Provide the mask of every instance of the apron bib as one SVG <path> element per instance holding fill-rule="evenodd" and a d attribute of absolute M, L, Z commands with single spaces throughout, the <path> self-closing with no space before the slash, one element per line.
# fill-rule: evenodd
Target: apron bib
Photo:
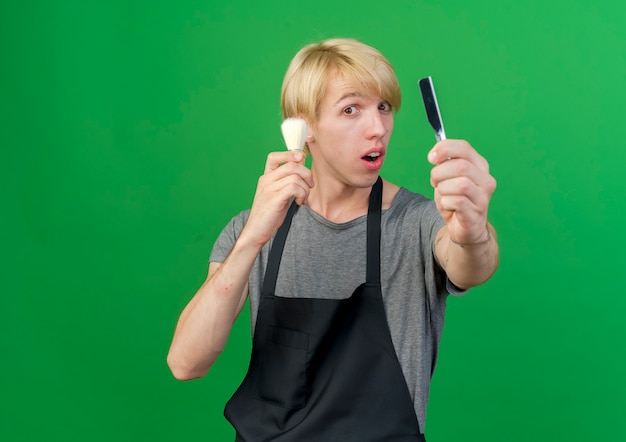
<path fill-rule="evenodd" d="M 236 441 L 247 442 L 275 441 L 280 442 L 424 442 L 408 389 L 392 343 L 384 309 L 380 281 L 380 226 L 382 195 L 382 181 L 379 177 L 371 192 L 367 221 L 367 280 L 347 299 L 288 298 L 275 296 L 275 288 L 282 252 L 292 219 L 299 206 L 293 203 L 272 245 L 262 290 L 249 369 L 242 383 L 225 407 L 225 416 L 236 430 Z"/>

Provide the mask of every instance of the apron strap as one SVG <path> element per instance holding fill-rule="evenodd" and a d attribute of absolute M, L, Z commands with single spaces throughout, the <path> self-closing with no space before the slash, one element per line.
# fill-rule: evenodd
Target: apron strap
<path fill-rule="evenodd" d="M 367 255 L 366 282 L 372 284 L 380 284 L 380 255 L 381 233 L 381 218 L 382 196 L 382 178 L 379 176 L 371 191 L 369 203 L 367 222 Z"/>
<path fill-rule="evenodd" d="M 265 295 L 273 293 L 275 289 L 280 263 L 284 246 L 293 217 L 299 207 L 294 200 L 289 208 L 284 221 L 278 230 L 273 241 L 270 252 L 262 288 L 262 295 Z"/>

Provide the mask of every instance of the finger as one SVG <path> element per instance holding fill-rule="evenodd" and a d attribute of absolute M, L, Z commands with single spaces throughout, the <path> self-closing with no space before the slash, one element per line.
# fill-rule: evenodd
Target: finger
<path fill-rule="evenodd" d="M 307 199 L 311 188 L 306 181 L 297 175 L 292 174 L 272 183 L 272 185 L 268 187 L 268 191 L 276 202 L 282 202 L 292 198 L 295 198 L 297 204 L 303 204 Z"/>
<path fill-rule="evenodd" d="M 446 200 L 442 203 L 442 207 L 448 210 L 463 211 L 471 210 L 480 213 L 486 212 L 491 196 L 491 192 L 474 184 L 472 181 L 465 177 L 459 177 L 442 182 L 436 189 L 440 198 Z"/>
<path fill-rule="evenodd" d="M 465 196 L 472 200 L 477 200 L 478 194 L 482 191 L 472 180 L 467 177 L 458 177 L 442 181 L 437 187 L 438 193 L 442 196 L 449 196 L 454 195 Z"/>
<path fill-rule="evenodd" d="M 310 187 L 314 186 L 312 171 L 302 164 L 290 161 L 273 170 L 268 171 L 260 177 L 260 182 L 267 184 L 281 180 L 291 175 L 296 175 L 305 182 Z"/>
<path fill-rule="evenodd" d="M 454 213 L 454 211 L 452 210 L 447 209 L 443 206 L 441 201 L 442 197 L 436 188 L 435 187 L 434 198 L 435 204 L 437 209 L 440 213 L 445 222 L 448 223 L 451 217 Z"/>
<path fill-rule="evenodd" d="M 306 155 L 302 152 L 296 151 L 282 151 L 280 152 L 272 152 L 268 155 L 265 166 L 264 173 L 277 169 L 280 166 L 288 162 L 292 162 L 303 163 Z"/>
<path fill-rule="evenodd" d="M 495 180 L 488 172 L 465 159 L 456 158 L 439 164 L 432 168 L 430 173 L 432 186 L 437 187 L 441 183 L 447 180 L 461 177 L 465 177 L 472 181 L 475 185 L 491 190 L 495 189 Z"/>
<path fill-rule="evenodd" d="M 428 154 L 428 161 L 432 164 L 438 165 L 450 159 L 464 159 L 474 164 L 484 170 L 490 170 L 487 162 L 466 140 L 460 140 L 448 139 L 438 142 Z"/>

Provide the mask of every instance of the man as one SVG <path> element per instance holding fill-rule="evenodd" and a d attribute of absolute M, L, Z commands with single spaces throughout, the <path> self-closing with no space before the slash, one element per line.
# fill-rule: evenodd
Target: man
<path fill-rule="evenodd" d="M 254 335 L 250 367 L 244 381 L 226 406 L 225 415 L 236 429 L 238 441 L 422 441 L 429 387 L 443 326 L 446 297 L 485 282 L 498 267 L 499 253 L 494 231 L 487 221 L 488 204 L 496 185 L 486 162 L 465 140 L 439 141 L 428 154 L 435 202 L 379 178 L 401 100 L 400 89 L 392 66 L 377 50 L 352 39 L 333 39 L 301 48 L 287 70 L 281 94 L 284 117 L 300 117 L 308 121 L 307 152 L 313 157 L 310 170 L 304 164 L 304 153 L 286 151 L 270 152 L 250 210 L 233 217 L 214 245 L 206 281 L 181 314 L 167 361 L 178 379 L 204 377 L 224 347 L 232 325 L 249 295 Z"/>

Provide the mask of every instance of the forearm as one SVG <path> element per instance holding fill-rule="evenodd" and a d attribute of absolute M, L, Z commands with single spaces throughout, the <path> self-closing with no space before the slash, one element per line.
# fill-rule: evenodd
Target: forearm
<path fill-rule="evenodd" d="M 207 279 L 183 311 L 178 322 L 168 356 L 168 363 L 175 377 L 182 380 L 198 378 L 206 374 L 225 346 L 234 321 L 244 305 L 247 295 L 247 282 L 251 268 L 260 250 L 260 245 L 246 244 L 245 239 L 240 238 L 223 264 L 211 263 Z"/>
<path fill-rule="evenodd" d="M 458 287 L 467 289 L 481 284 L 487 281 L 497 269 L 499 262 L 499 248 L 496 233 L 492 226 L 488 224 L 485 238 L 472 244 L 460 244 L 453 241 L 448 233 L 447 227 L 443 227 L 439 232 L 436 239 L 435 250 L 441 266 L 445 271 L 450 281 Z"/>
<path fill-rule="evenodd" d="M 268 155 L 264 173 L 259 179 L 251 210 L 245 225 L 226 260 L 221 264 L 211 263 L 208 278 L 181 314 L 168 355 L 168 363 L 174 375 L 180 379 L 191 379 L 201 377 L 206 374 L 225 346 L 234 321 L 240 312 L 247 296 L 247 282 L 255 260 L 264 245 L 270 240 L 282 223 L 289 208 L 292 197 L 299 204 L 307 200 L 310 188 L 314 185 L 310 170 L 304 164 L 304 155 L 300 152 L 273 152 Z"/>

